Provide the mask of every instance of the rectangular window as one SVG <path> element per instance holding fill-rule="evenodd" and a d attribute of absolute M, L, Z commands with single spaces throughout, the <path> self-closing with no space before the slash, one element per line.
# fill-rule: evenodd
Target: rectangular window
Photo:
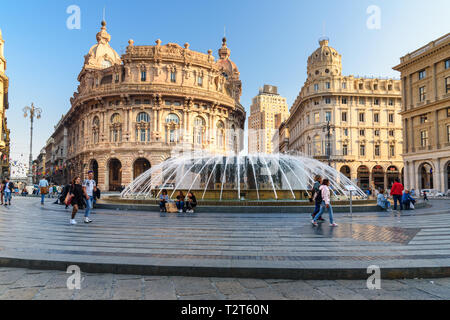
<path fill-rule="evenodd" d="M 331 113 L 332 112 L 328 111 L 325 113 L 326 117 L 325 117 L 327 122 L 331 121 Z"/>
<path fill-rule="evenodd" d="M 388 119 L 390 123 L 394 123 L 394 114 L 393 113 L 389 113 L 388 118 Z"/>
<path fill-rule="evenodd" d="M 331 87 L 331 83 L 330 82 L 326 82 L 326 89 L 330 89 Z"/>
<path fill-rule="evenodd" d="M 115 82 L 118 83 L 119 81 L 119 74 L 116 74 L 115 77 Z"/>
<path fill-rule="evenodd" d="M 421 102 L 425 101 L 426 98 L 425 87 L 420 87 L 419 90 L 419 101 Z"/>
<path fill-rule="evenodd" d="M 363 90 L 363 84 L 359 84 L 359 90 Z"/>
<path fill-rule="evenodd" d="M 347 156 L 348 154 L 348 145 L 344 144 L 346 145 L 343 145 L 342 152 L 343 150 L 343 156 Z"/>
<path fill-rule="evenodd" d="M 171 82 L 176 82 L 176 73 L 175 72 L 171 72 L 171 77 L 170 75 Z"/>
<path fill-rule="evenodd" d="M 347 104 L 347 98 L 342 98 L 342 104 Z"/>
<path fill-rule="evenodd" d="M 447 142 L 449 142 L 450 144 L 450 125 L 448 125 L 447 128 Z"/>
<path fill-rule="evenodd" d="M 319 105 L 321 103 L 318 101 L 314 101 L 314 105 Z"/>
<path fill-rule="evenodd" d="M 365 122 L 365 113 L 359 113 L 359 122 Z"/>
<path fill-rule="evenodd" d="M 318 91 L 319 89 L 319 85 L 318 84 L 314 84 L 314 91 Z"/>
<path fill-rule="evenodd" d="M 360 106 L 361 105 L 365 105 L 365 98 L 360 98 L 359 101 Z"/>
<path fill-rule="evenodd" d="M 374 135 L 376 136 L 380 136 L 380 129 L 379 131 L 378 129 L 374 131 Z"/>
<path fill-rule="evenodd" d="M 375 113 L 374 116 L 374 122 L 378 123 L 379 121 L 379 113 Z"/>
<path fill-rule="evenodd" d="M 380 99 L 376 98 L 374 100 L 374 105 L 379 105 L 379 100 Z"/>
<path fill-rule="evenodd" d="M 331 98 L 325 98 L 325 104 L 331 104 Z"/>
<path fill-rule="evenodd" d="M 135 104 L 137 105 L 141 104 L 141 100 L 135 100 Z"/>
<path fill-rule="evenodd" d="M 389 99 L 389 106 L 394 106 L 394 100 L 393 99 Z"/>
<path fill-rule="evenodd" d="M 344 136 L 348 136 L 348 128 L 345 128 L 344 131 Z"/>
<path fill-rule="evenodd" d="M 347 85 L 346 86 L 346 82 L 343 82 L 342 84 L 342 88 L 345 89 L 346 89 Z"/>
<path fill-rule="evenodd" d="M 395 146 L 393 145 L 391 145 L 389 151 L 389 153 L 390 157 L 394 157 L 395 155 Z"/>
<path fill-rule="evenodd" d="M 347 112 L 342 112 L 342 116 L 341 117 L 343 122 L 347 122 Z"/>
<path fill-rule="evenodd" d="M 201 86 L 203 85 L 203 77 L 199 76 L 198 79 L 198 85 Z"/>
<path fill-rule="evenodd" d="M 365 156 L 365 145 L 360 145 L 360 156 Z"/>
<path fill-rule="evenodd" d="M 378 85 L 376 84 L 374 84 L 374 90 L 378 90 Z"/>
<path fill-rule="evenodd" d="M 446 93 L 450 93 L 450 77 L 446 77 L 448 78 L 445 78 L 445 88 L 446 92 L 445 90 Z"/>
<path fill-rule="evenodd" d="M 388 85 L 388 91 L 391 91 L 392 89 L 392 85 Z"/>
<path fill-rule="evenodd" d="M 389 130 L 389 136 L 394 137 L 394 130 Z"/>
<path fill-rule="evenodd" d="M 144 71 L 142 72 L 141 73 L 141 81 L 146 81 L 146 72 Z"/>
<path fill-rule="evenodd" d="M 318 113 L 314 113 L 314 123 L 319 123 L 320 121 L 320 114 Z"/>
<path fill-rule="evenodd" d="M 360 136 L 365 136 L 365 129 L 360 129 L 359 132 Z"/>
<path fill-rule="evenodd" d="M 380 146 L 379 145 L 375 145 L 375 156 L 380 156 Z"/>
<path fill-rule="evenodd" d="M 450 59 L 449 59 L 445 61 L 445 69 L 450 69 Z"/>
<path fill-rule="evenodd" d="M 421 80 L 425 78 L 426 76 L 426 70 L 421 70 L 423 71 L 419 71 L 419 80 Z"/>
<path fill-rule="evenodd" d="M 428 121 L 428 119 L 426 115 L 422 115 L 424 116 L 420 116 L 420 123 L 422 124 L 423 123 L 427 123 Z"/>
<path fill-rule="evenodd" d="M 420 135 L 421 137 L 421 146 L 424 147 L 428 146 L 428 132 L 427 130 L 423 130 Z"/>

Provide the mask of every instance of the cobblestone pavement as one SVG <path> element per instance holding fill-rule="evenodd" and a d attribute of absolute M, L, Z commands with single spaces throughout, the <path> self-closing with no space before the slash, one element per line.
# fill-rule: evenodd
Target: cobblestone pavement
<path fill-rule="evenodd" d="M 67 280 L 70 275 L 61 271 L 47 271 L 7 268 L 0 268 L 0 300 L 155 300 L 309 300 L 313 299 L 334 300 L 348 299 L 357 300 L 446 300 L 450 299 L 450 278 L 432 279 L 398 280 L 381 280 L 381 290 L 368 290 L 364 280 L 309 281 L 220 278 L 199 278 L 102 274 L 82 274 L 81 289 L 77 290 L 67 290 Z"/>

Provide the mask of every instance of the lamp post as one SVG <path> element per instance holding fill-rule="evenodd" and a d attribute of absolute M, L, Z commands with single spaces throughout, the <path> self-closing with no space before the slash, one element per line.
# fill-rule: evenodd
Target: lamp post
<path fill-rule="evenodd" d="M 33 132 L 33 128 L 34 118 L 40 119 L 41 117 L 42 109 L 34 106 L 34 102 L 33 104 L 32 102 L 31 107 L 27 106 L 23 109 L 25 119 L 29 114 L 30 122 L 30 149 L 29 162 L 28 179 L 28 183 L 29 185 L 33 185 L 33 181 L 32 176 L 33 176 L 32 169 L 32 152 Z"/>
<path fill-rule="evenodd" d="M 330 124 L 330 121 L 328 120 L 326 125 L 322 127 L 323 131 L 323 132 L 327 132 L 326 137 L 326 143 L 325 150 L 328 162 L 328 165 L 331 166 L 331 155 L 332 151 L 331 142 L 331 131 L 335 129 L 335 126 Z"/>

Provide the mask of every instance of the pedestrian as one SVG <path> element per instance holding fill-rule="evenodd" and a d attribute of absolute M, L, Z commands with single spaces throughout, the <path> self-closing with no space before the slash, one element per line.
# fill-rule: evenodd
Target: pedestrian
<path fill-rule="evenodd" d="M 159 199 L 160 197 L 160 212 L 167 212 L 166 208 L 166 204 L 169 200 L 168 193 L 166 189 L 163 189 L 161 193 Z"/>
<path fill-rule="evenodd" d="M 392 186 L 391 190 L 390 195 L 393 196 L 394 204 L 394 210 L 397 210 L 397 201 L 400 205 L 400 210 L 403 210 L 402 198 L 404 187 L 400 182 L 401 181 L 397 178 L 396 178 L 394 183 Z"/>
<path fill-rule="evenodd" d="M 1 205 L 5 204 L 4 203 L 4 188 L 6 181 L 4 180 L 3 179 L 0 186 L 1 198 Z"/>
<path fill-rule="evenodd" d="M 12 192 L 14 189 L 14 184 L 7 178 L 5 179 L 4 190 L 4 206 L 11 205 L 11 200 Z"/>
<path fill-rule="evenodd" d="M 46 180 L 44 176 L 40 181 L 39 184 L 39 189 L 41 196 L 41 205 L 44 205 L 45 196 L 48 192 L 49 194 L 49 184 L 47 180 Z"/>
<path fill-rule="evenodd" d="M 79 177 L 75 177 L 72 182 L 70 189 L 65 200 L 66 205 L 72 205 L 73 209 L 70 221 L 71 226 L 72 225 L 76 225 L 77 223 L 75 219 L 76 213 L 77 215 L 78 210 L 83 208 L 85 203 L 84 199 L 88 199 L 88 197 L 86 193 L 85 193 L 81 184 L 81 178 Z"/>
<path fill-rule="evenodd" d="M 322 198 L 321 206 L 320 210 L 312 221 L 312 224 L 317 227 L 318 223 L 317 222 L 326 209 L 328 210 L 330 222 L 330 227 L 335 227 L 339 226 L 335 223 L 334 224 L 333 214 L 333 210 L 331 205 L 330 196 L 330 191 L 329 187 L 330 183 L 328 179 L 323 179 L 322 184 L 320 187 L 320 190 Z"/>
<path fill-rule="evenodd" d="M 91 223 L 92 221 L 90 218 L 90 211 L 91 211 L 93 207 L 94 197 L 94 192 L 95 194 L 97 188 L 96 183 L 97 182 L 93 179 L 94 177 L 94 172 L 89 170 L 88 175 L 88 179 L 84 180 L 83 185 L 83 192 L 87 195 L 86 200 L 87 198 L 86 204 L 85 217 L 84 222 L 87 223 Z"/>
<path fill-rule="evenodd" d="M 195 196 L 193 192 L 189 192 L 187 196 L 186 206 L 187 210 L 186 212 L 189 213 L 194 213 L 194 209 L 197 205 L 197 201 Z"/>
<path fill-rule="evenodd" d="M 322 178 L 320 175 L 316 175 L 314 179 L 314 183 L 313 188 L 311 192 L 311 199 L 315 204 L 315 208 L 312 214 L 311 213 L 312 218 L 313 220 L 315 216 L 320 210 L 320 206 L 322 202 L 322 198 L 320 190 L 320 187 L 322 182 Z M 325 221 L 321 216 L 318 221 Z"/>
<path fill-rule="evenodd" d="M 429 201 L 428 197 L 427 196 L 427 191 L 424 190 L 423 193 L 423 200 L 425 201 Z"/>

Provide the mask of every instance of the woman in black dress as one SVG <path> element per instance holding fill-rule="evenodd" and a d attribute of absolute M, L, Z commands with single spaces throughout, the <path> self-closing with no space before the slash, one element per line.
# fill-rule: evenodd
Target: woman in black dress
<path fill-rule="evenodd" d="M 194 213 L 194 209 L 197 205 L 197 201 L 195 195 L 194 196 L 193 192 L 189 192 L 187 198 L 186 204 L 187 212 L 190 213 Z"/>
<path fill-rule="evenodd" d="M 77 213 L 79 209 L 83 209 L 84 208 L 85 200 L 83 199 L 87 199 L 87 195 L 84 192 L 81 183 L 81 178 L 79 177 L 75 177 L 77 178 L 74 178 L 70 187 L 69 194 L 72 197 L 71 204 L 73 207 L 72 215 L 71 217 L 70 224 L 74 225 L 77 224 L 75 219 L 76 213 Z"/>

